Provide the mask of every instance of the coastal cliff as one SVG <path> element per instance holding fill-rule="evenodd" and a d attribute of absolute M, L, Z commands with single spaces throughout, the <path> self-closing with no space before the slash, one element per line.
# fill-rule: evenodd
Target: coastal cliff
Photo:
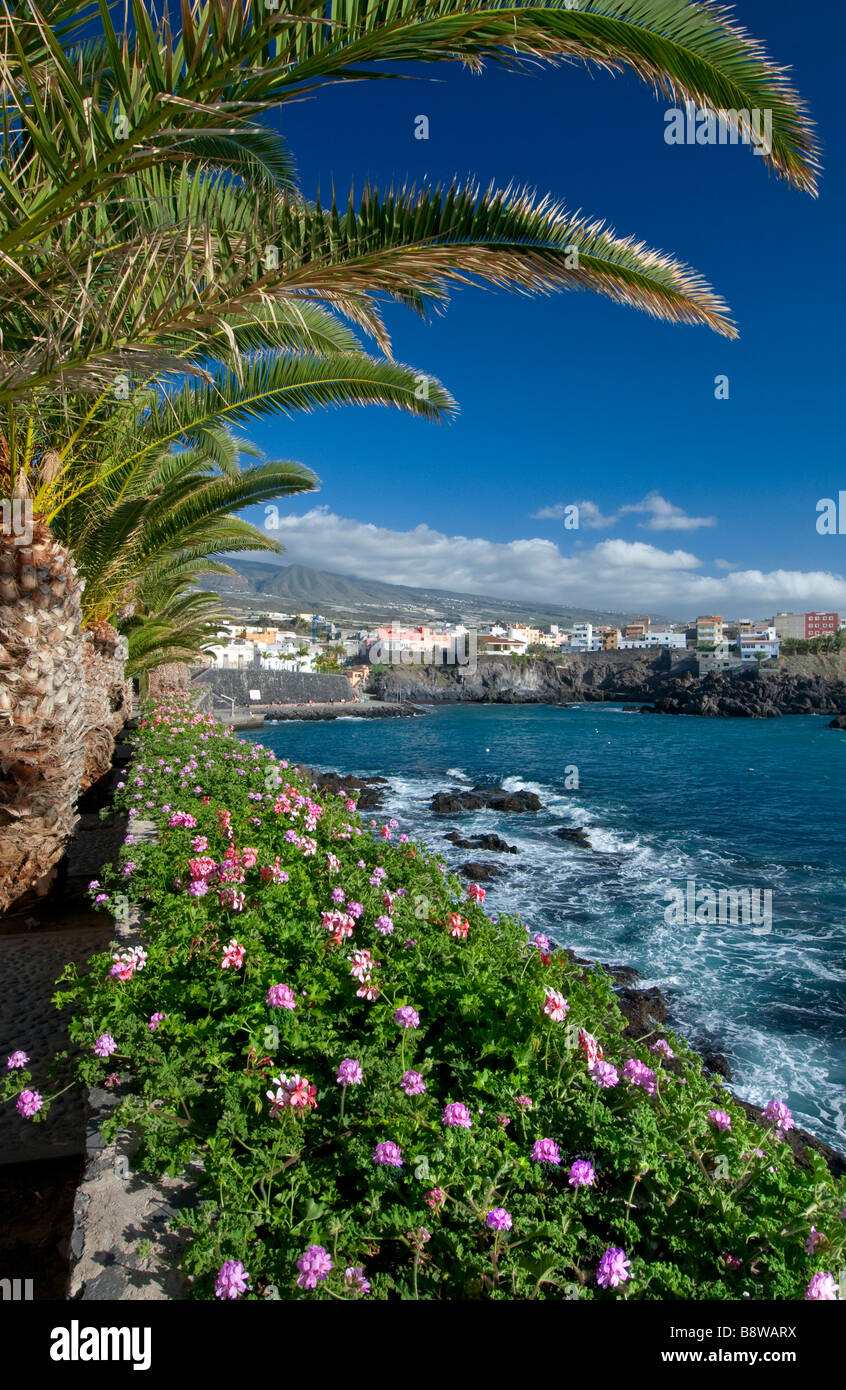
<path fill-rule="evenodd" d="M 482 657 L 475 668 L 394 667 L 373 673 L 370 689 L 379 698 L 434 704 L 466 702 L 563 704 L 593 700 L 648 703 L 654 712 L 760 718 L 809 713 L 846 714 L 846 665 L 841 656 L 787 657 L 774 669 L 749 668 L 730 673 L 696 674 L 692 654 L 675 655 L 668 652 L 627 651 L 600 653 L 574 653 L 559 661 L 530 658 Z"/>

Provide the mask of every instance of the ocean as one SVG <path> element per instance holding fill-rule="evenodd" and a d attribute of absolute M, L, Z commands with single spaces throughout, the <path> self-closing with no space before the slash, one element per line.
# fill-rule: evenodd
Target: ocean
<path fill-rule="evenodd" d="M 846 1141 L 846 882 L 844 878 L 846 734 L 828 729 L 828 716 L 797 716 L 771 720 L 709 719 L 626 712 L 620 705 L 592 703 L 568 708 L 530 705 L 433 707 L 417 718 L 269 723 L 254 738 L 293 762 L 342 773 L 387 776 L 391 785 L 376 819 L 396 818 L 402 831 L 430 846 L 452 869 L 469 860 L 498 863 L 506 873 L 487 886 L 486 910 L 513 912 L 566 947 L 597 961 L 634 966 L 642 975 L 641 986 L 660 986 L 672 1008 L 671 1026 L 693 1044 L 726 1054 L 736 1095 L 757 1103 L 785 1099 L 799 1124 L 842 1150 Z M 542 811 L 508 815 L 487 810 L 455 817 L 433 815 L 428 804 L 434 792 L 476 783 L 533 790 L 544 805 Z M 493 830 L 519 849 L 517 855 L 458 849 L 443 837 L 455 827 L 466 837 Z M 722 912 L 709 913 L 707 904 L 721 889 L 750 890 L 752 911 L 745 915 L 724 898 Z M 587 845 L 554 836 L 558 827 L 584 829 Z M 683 898 L 694 912 L 672 910 Z"/>

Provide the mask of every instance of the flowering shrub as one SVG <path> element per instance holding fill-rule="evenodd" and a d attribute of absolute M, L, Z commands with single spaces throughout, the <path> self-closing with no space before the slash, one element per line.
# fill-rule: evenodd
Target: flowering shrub
<path fill-rule="evenodd" d="M 645 1299 L 833 1298 L 844 1244 L 846 1196 L 815 1153 L 800 1170 L 783 1138 L 791 1119 L 781 1101 L 768 1110 L 768 1129 L 754 1125 L 677 1037 L 651 1051 L 626 1035 L 609 977 L 599 967 L 585 971 L 509 916 L 488 917 L 482 891 L 468 893 L 424 848 L 361 823 L 350 797 L 321 792 L 262 747 L 238 740 L 179 696 L 168 696 L 142 718 L 132 767 L 120 792 L 123 808 L 157 820 L 158 842 L 128 836 L 124 863 L 96 891 L 108 906 L 118 894 L 145 905 L 144 945 L 96 957 L 85 974 L 68 965 L 56 1002 L 70 1008 L 80 1076 L 89 1084 L 120 1083 L 124 1098 L 110 1126 L 133 1125 L 140 1135 L 139 1167 L 174 1175 L 199 1158 L 200 1204 L 184 1218 L 192 1231 L 185 1265 L 200 1298 Z M 31 1059 L 16 1051 L 6 1066 L 5 1095 L 16 1100 L 22 1123 L 38 1123 L 50 1099 L 32 1088 Z"/>

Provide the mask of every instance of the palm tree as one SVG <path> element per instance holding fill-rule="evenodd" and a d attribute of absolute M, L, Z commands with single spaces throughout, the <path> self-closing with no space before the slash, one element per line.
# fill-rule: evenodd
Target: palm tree
<path fill-rule="evenodd" d="M 280 138 L 257 123 L 264 112 L 329 82 L 382 75 L 379 63 L 579 58 L 611 70 L 627 67 L 668 95 L 732 113 L 759 108 L 773 112 L 769 166 L 796 185 L 813 192 L 817 165 L 812 131 L 803 106 L 759 46 L 712 7 L 683 0 L 589 0 L 577 11 L 564 0 L 491 6 L 478 0 L 398 0 L 393 6 L 299 3 L 291 11 L 271 10 L 247 0 L 183 0 L 181 32 L 153 22 L 140 0 L 124 33 L 115 31 L 107 6 L 77 8 L 67 0 L 24 0 L 16 13 L 0 12 L 0 101 L 3 117 L 0 224 L 0 471 L 7 495 L 33 501 L 52 494 L 67 506 L 91 488 L 41 425 L 55 408 L 55 392 L 114 389 L 116 373 L 137 373 L 144 382 L 175 371 L 197 375 L 213 392 L 230 384 L 244 350 L 273 352 L 297 336 L 297 323 L 316 298 L 371 334 L 382 351 L 390 350 L 377 302 L 390 297 L 421 311 L 444 304 L 449 284 L 478 282 L 530 291 L 586 286 L 673 321 L 702 323 L 734 337 L 725 307 L 700 277 L 683 265 L 528 195 L 462 188 L 362 192 L 359 203 L 325 210 L 295 193 L 290 158 Z M 50 512 L 34 511 L 34 545 L 25 550 L 7 535 L 0 546 L 0 641 L 35 681 L 23 726 L 11 706 L 23 686 L 0 671 L 0 704 L 12 726 L 0 754 L 0 880 L 10 860 L 2 842 L 25 804 L 46 819 L 43 767 L 47 745 L 73 785 L 76 766 L 56 716 L 60 689 L 68 706 L 74 686 L 58 680 L 45 646 L 66 642 L 66 670 L 71 671 L 79 586 L 70 555 L 49 533 Z M 357 359 L 357 382 L 377 400 L 385 379 Z M 333 388 L 325 375 L 317 388 L 290 387 L 311 404 L 323 403 Z M 79 39 L 96 12 L 103 30 L 97 39 Z M 64 716 L 68 730 L 80 723 L 74 711 Z"/>

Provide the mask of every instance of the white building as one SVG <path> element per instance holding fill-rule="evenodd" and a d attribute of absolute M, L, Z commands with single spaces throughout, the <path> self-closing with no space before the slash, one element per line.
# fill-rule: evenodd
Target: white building
<path fill-rule="evenodd" d="M 774 658 L 779 657 L 780 643 L 775 626 L 758 626 L 740 632 L 737 644 L 741 659 L 745 661 Z"/>
<path fill-rule="evenodd" d="M 601 639 L 598 635 L 594 636 L 594 627 L 590 622 L 574 623 L 569 645 L 570 650 L 586 651 L 601 650 Z"/>
<path fill-rule="evenodd" d="M 640 638 L 632 640 L 620 640 L 618 649 L 635 649 L 660 647 L 670 649 L 680 649 L 686 647 L 686 638 L 684 633 L 667 630 L 650 629 Z"/>

